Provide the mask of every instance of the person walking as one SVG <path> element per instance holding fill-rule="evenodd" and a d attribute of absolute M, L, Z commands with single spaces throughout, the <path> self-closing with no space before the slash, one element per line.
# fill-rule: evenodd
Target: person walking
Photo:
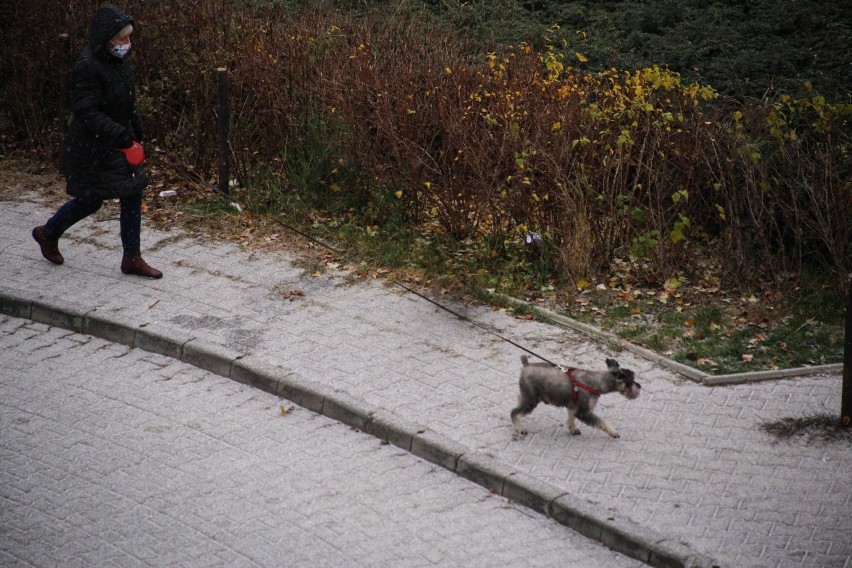
<path fill-rule="evenodd" d="M 73 117 L 68 132 L 64 154 L 66 191 L 72 198 L 61 206 L 46 223 L 33 229 L 32 235 L 38 244 L 45 259 L 55 264 L 62 264 L 64 259 L 58 248 L 58 240 L 71 226 L 99 210 L 106 199 L 120 200 L 120 233 L 123 251 L 120 267 L 122 273 L 161 279 L 162 272 L 149 266 L 141 257 L 141 213 L 143 192 L 148 183 L 144 167 L 143 126 L 136 109 L 134 82 L 127 58 L 132 45 L 133 19 L 117 7 L 107 4 L 98 9 L 92 21 L 87 46 L 76 61 L 72 76 Z"/>

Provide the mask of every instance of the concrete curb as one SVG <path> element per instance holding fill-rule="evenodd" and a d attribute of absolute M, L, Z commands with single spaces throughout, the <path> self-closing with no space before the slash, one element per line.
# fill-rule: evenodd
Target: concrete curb
<path fill-rule="evenodd" d="M 527 302 L 506 296 L 496 294 L 503 302 L 536 310 L 558 325 L 604 340 L 614 348 L 623 349 L 706 386 L 719 386 L 748 383 L 826 373 L 841 373 L 843 368 L 843 364 L 836 364 L 762 371 L 722 375 L 712 375 L 660 355 L 650 350 L 626 341 L 614 335 L 584 323 Z"/>
<path fill-rule="evenodd" d="M 538 512 L 620 553 L 654 567 L 667 568 L 718 568 L 718 562 L 682 543 L 675 541 L 627 519 L 614 517 L 575 496 L 530 476 L 482 452 L 476 452 L 426 427 L 411 423 L 388 411 L 373 406 L 360 399 L 301 377 L 291 370 L 272 364 L 260 357 L 205 343 L 195 337 L 152 328 L 145 324 L 135 326 L 115 320 L 94 310 L 84 311 L 70 304 L 0 287 L 0 313 L 74 331 L 176 359 L 194 366 L 267 392 L 362 431 L 476 483 L 492 492 Z"/>

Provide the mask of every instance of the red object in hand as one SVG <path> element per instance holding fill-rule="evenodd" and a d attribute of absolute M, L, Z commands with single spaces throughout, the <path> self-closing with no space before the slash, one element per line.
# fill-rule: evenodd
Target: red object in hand
<path fill-rule="evenodd" d="M 145 159 L 145 155 L 143 147 L 138 141 L 133 141 L 130 147 L 126 148 L 119 148 L 118 150 L 124 154 L 127 162 L 132 166 L 137 166 L 143 163 Z"/>

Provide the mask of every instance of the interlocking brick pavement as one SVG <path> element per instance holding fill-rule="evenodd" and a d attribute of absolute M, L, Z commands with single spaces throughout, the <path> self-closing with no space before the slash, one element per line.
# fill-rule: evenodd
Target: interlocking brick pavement
<path fill-rule="evenodd" d="M 162 356 L 58 328 L 0 315 L 0 562 L 1 566 L 158 566 L 204 567 L 351 566 L 564 566 L 628 567 L 641 565 L 528 510 L 391 445 L 299 407 L 281 414 L 279 398 Z"/>
<path fill-rule="evenodd" d="M 120 275 L 116 218 L 82 222 L 59 243 L 67 263 L 57 267 L 41 259 L 28 231 L 48 215 L 33 193 L 0 207 L 0 292 L 121 322 L 132 329 L 153 331 L 191 346 L 196 341 L 264 362 L 281 374 L 346 396 L 432 430 L 471 451 L 555 487 L 619 522 L 644 527 L 719 560 L 725 566 L 852 566 L 852 523 L 847 514 L 852 494 L 848 481 L 852 455 L 848 442 L 776 442 L 758 428 L 762 421 L 823 411 L 839 412 L 840 376 L 831 374 L 742 385 L 707 388 L 684 380 L 657 365 L 626 352 L 616 353 L 604 344 L 576 332 L 514 318 L 503 311 L 449 302 L 453 309 L 554 361 L 601 369 L 609 355 L 636 371 L 644 390 L 637 401 L 603 397 L 600 412 L 623 436 L 617 441 L 587 427 L 579 438 L 566 435 L 563 411 L 543 406 L 525 420 L 531 435 L 514 441 L 508 413 L 516 401 L 520 349 L 400 289 L 374 281 L 353 282 L 345 272 L 331 268 L 319 277 L 304 273 L 284 255 L 246 252 L 231 244 L 202 242 L 178 231 L 162 232 L 145 227 L 143 243 L 146 259 L 167 274 L 161 281 L 148 281 Z M 287 296 L 284 291 L 303 290 L 304 296 Z"/>

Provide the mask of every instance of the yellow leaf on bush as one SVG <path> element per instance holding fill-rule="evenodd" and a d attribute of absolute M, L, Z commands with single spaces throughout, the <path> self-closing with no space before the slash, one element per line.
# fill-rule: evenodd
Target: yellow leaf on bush
<path fill-rule="evenodd" d="M 582 62 L 587 62 L 588 60 L 588 58 L 584 55 L 578 52 L 576 52 L 576 56 L 579 61 Z"/>

